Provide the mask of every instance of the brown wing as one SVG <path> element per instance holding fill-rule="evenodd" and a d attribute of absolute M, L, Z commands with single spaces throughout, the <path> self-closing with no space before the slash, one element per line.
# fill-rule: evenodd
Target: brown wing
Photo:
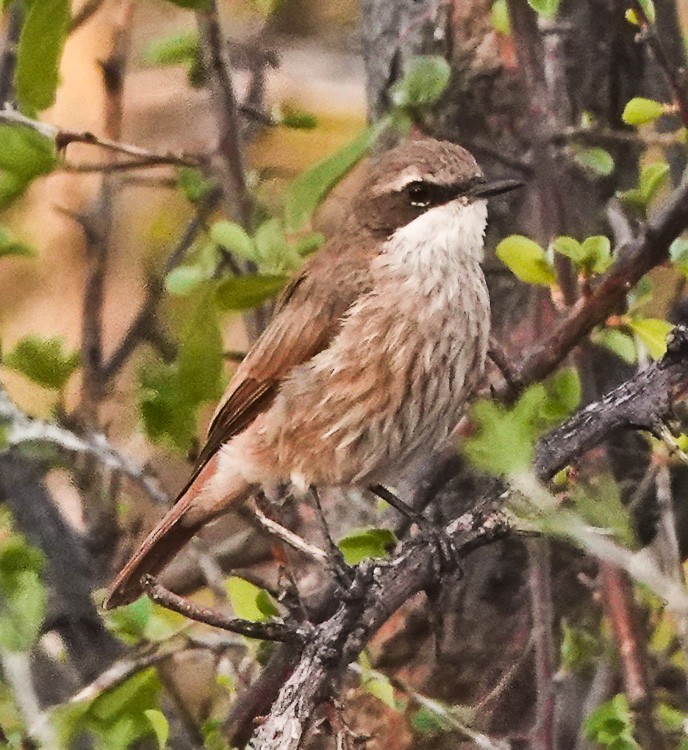
<path fill-rule="evenodd" d="M 373 240 L 367 236 L 356 237 L 344 234 L 342 238 L 332 240 L 318 254 L 307 261 L 283 292 L 276 304 L 272 318 L 267 327 L 240 365 L 222 399 L 209 428 L 207 441 L 199 457 L 194 478 L 221 445 L 243 430 L 272 403 L 280 382 L 292 368 L 306 361 L 327 347 L 338 330 L 344 314 L 359 295 L 370 288 L 369 258 L 374 249 Z"/>

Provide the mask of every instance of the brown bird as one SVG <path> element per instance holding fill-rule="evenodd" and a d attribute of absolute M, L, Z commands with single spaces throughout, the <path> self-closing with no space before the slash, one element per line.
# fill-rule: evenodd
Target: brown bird
<path fill-rule="evenodd" d="M 489 300 L 481 265 L 487 214 L 486 198 L 519 186 L 513 179 L 487 183 L 471 153 L 454 144 L 430 139 L 410 140 L 386 152 L 375 164 L 335 236 L 298 271 L 277 302 L 270 323 L 237 370 L 210 425 L 208 439 L 190 479 L 171 508 L 114 580 L 103 606 L 107 609 L 133 601 L 142 594 L 141 576 L 158 573 L 202 526 L 259 490 L 287 484 L 302 492 L 309 488 L 397 484 L 413 462 L 439 447 L 459 421 L 465 404 L 482 377 L 490 326 Z"/>

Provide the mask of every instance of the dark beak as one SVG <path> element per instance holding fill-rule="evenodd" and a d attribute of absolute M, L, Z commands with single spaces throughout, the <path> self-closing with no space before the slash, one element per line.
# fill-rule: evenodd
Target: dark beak
<path fill-rule="evenodd" d="M 470 190 L 469 195 L 473 197 L 487 198 L 505 193 L 512 190 L 523 186 L 524 182 L 514 179 L 502 179 L 482 182 L 478 183 Z"/>

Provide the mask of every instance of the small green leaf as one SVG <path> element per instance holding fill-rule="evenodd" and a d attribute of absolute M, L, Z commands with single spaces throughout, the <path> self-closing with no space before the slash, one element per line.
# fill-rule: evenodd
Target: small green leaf
<path fill-rule="evenodd" d="M 63 46 L 67 36 L 70 20 L 70 0 L 40 0 L 31 3 L 19 38 L 15 76 L 15 84 L 17 97 L 21 110 L 32 115 L 51 106 L 54 102 L 59 79 L 59 67 Z"/>
<path fill-rule="evenodd" d="M 80 365 L 80 355 L 76 352 L 65 352 L 63 340 L 59 337 L 43 339 L 36 336 L 29 336 L 20 340 L 12 350 L 2 358 L 2 364 L 21 373 L 37 384 L 50 389 L 62 389 L 69 378 Z"/>
<path fill-rule="evenodd" d="M 353 531 L 340 539 L 337 545 L 341 551 L 347 564 L 355 565 L 367 558 L 382 558 L 396 545 L 396 537 L 390 530 L 383 528 L 366 528 Z"/>
<path fill-rule="evenodd" d="M 383 119 L 378 124 L 367 129 L 349 143 L 333 154 L 323 159 L 296 177 L 286 190 L 284 208 L 285 226 L 286 232 L 295 232 L 301 230 L 309 221 L 318 206 L 338 181 L 359 161 L 388 125 L 388 121 Z"/>
<path fill-rule="evenodd" d="M 311 130 L 317 127 L 318 122 L 316 116 L 311 113 L 300 110 L 287 103 L 283 103 L 275 112 L 273 116 L 277 123 L 285 127 L 293 129 Z"/>
<path fill-rule="evenodd" d="M 211 0 L 170 0 L 168 1 L 182 8 L 194 10 L 208 10 L 212 7 L 211 4 Z"/>
<path fill-rule="evenodd" d="M 257 307 L 280 292 L 288 279 L 284 276 L 250 275 L 236 277 L 232 277 L 222 280 L 216 290 L 216 298 L 219 308 L 226 311 L 239 311 Z"/>
<path fill-rule="evenodd" d="M 34 249 L 20 242 L 16 241 L 10 231 L 4 227 L 0 225 L 0 257 L 11 256 L 15 256 L 30 257 L 35 255 Z"/>
<path fill-rule="evenodd" d="M 451 68 L 446 59 L 440 56 L 417 56 L 412 59 L 406 72 L 400 81 L 391 88 L 391 99 L 396 106 L 404 108 L 415 108 L 429 105 L 437 101 L 448 85 L 451 74 Z"/>
<path fill-rule="evenodd" d="M 544 16 L 546 18 L 551 18 L 555 17 L 558 11 L 560 0 L 528 0 L 528 4 L 540 15 Z"/>
<path fill-rule="evenodd" d="M 562 670 L 569 673 L 587 673 L 593 668 L 602 650 L 599 639 L 585 629 L 569 626 L 567 622 L 562 621 L 562 641 L 560 649 L 560 665 Z"/>
<path fill-rule="evenodd" d="M 491 7 L 491 19 L 492 25 L 496 32 L 503 35 L 508 35 L 511 33 L 510 22 L 507 3 L 506 0 L 495 0 Z"/>
<path fill-rule="evenodd" d="M 386 705 L 394 710 L 398 709 L 394 694 L 394 689 L 389 679 L 383 676 L 375 676 L 364 681 L 362 685 L 366 691 Z"/>
<path fill-rule="evenodd" d="M 633 718 L 626 697 L 622 694 L 618 694 L 609 701 L 599 706 L 584 722 L 584 730 L 587 738 L 610 750 L 641 750 L 640 746 L 635 741 L 633 737 Z"/>
<path fill-rule="evenodd" d="M 603 328 L 595 330 L 591 336 L 592 342 L 608 349 L 629 364 L 635 364 L 637 360 L 637 355 L 635 342 L 631 336 L 615 328 Z"/>
<path fill-rule="evenodd" d="M 536 243 L 528 238 L 520 235 L 511 235 L 500 242 L 496 249 L 496 254 L 519 279 L 527 283 L 550 286 L 556 283 L 556 276 L 546 257 L 545 251 Z"/>
<path fill-rule="evenodd" d="M 178 361 L 178 373 L 181 398 L 194 406 L 207 401 L 212 400 L 219 396 L 222 390 L 223 350 L 222 339 L 215 310 L 210 299 L 205 298 L 200 303 L 185 328 L 179 348 Z"/>
<path fill-rule="evenodd" d="M 653 24 L 656 19 L 656 12 L 653 0 L 638 0 L 650 24 Z M 636 12 L 632 9 L 628 9 L 625 13 L 625 17 L 629 22 L 635 25 L 640 25 L 638 19 Z"/>
<path fill-rule="evenodd" d="M 631 318 L 627 325 L 640 339 L 648 350 L 648 352 L 653 359 L 660 359 L 666 352 L 667 340 L 667 336 L 674 326 L 667 321 L 659 319 L 641 318 Z"/>
<path fill-rule="evenodd" d="M 264 621 L 278 612 L 268 593 L 263 589 L 239 577 L 233 576 L 225 581 L 225 587 L 235 614 L 239 618 L 255 622 Z M 269 608 L 266 603 L 271 604 Z"/>
<path fill-rule="evenodd" d="M 251 238 L 241 226 L 234 222 L 226 220 L 222 220 L 214 223 L 210 228 L 209 235 L 212 241 L 243 259 L 248 260 L 256 260 L 256 246 Z"/>
<path fill-rule="evenodd" d="M 162 750 L 166 747 L 169 736 L 169 724 L 165 716 L 160 710 L 154 709 L 146 709 L 144 714 L 150 723 L 157 739 L 159 749 Z"/>
<path fill-rule="evenodd" d="M 611 246 L 610 240 L 605 236 L 597 235 L 586 238 L 582 244 L 582 248 L 584 255 L 584 265 L 596 273 L 603 273 L 612 265 Z"/>
<path fill-rule="evenodd" d="M 180 266 L 169 273 L 165 278 L 165 288 L 170 295 L 182 297 L 188 296 L 198 289 L 207 278 L 207 274 L 199 266 Z"/>
<path fill-rule="evenodd" d="M 554 374 L 545 384 L 546 391 L 548 397 L 540 413 L 539 417 L 544 423 L 554 425 L 570 416 L 580 404 L 582 395 L 580 379 L 577 372 L 574 368 L 565 368 Z"/>
<path fill-rule="evenodd" d="M 188 201 L 194 204 L 202 202 L 213 190 L 215 186 L 213 182 L 205 177 L 203 173 L 197 169 L 189 167 L 183 167 L 178 170 L 177 177 L 177 185 Z"/>
<path fill-rule="evenodd" d="M 553 249 L 560 254 L 572 260 L 575 265 L 578 266 L 583 263 L 584 255 L 582 245 L 578 241 L 571 237 L 567 236 L 558 236 L 552 243 Z"/>
<path fill-rule="evenodd" d="M 53 141 L 29 128 L 21 126 L 0 125 L 0 209 L 5 207 L 24 192 L 35 177 L 51 172 L 57 164 L 57 157 Z"/>
<path fill-rule="evenodd" d="M 641 170 L 638 187 L 618 194 L 621 199 L 641 209 L 645 209 L 656 194 L 668 180 L 670 169 L 668 164 L 662 161 L 658 161 L 645 166 Z"/>
<path fill-rule="evenodd" d="M 300 257 L 309 255 L 318 250 L 325 243 L 326 239 L 322 233 L 317 232 L 313 232 L 305 235 L 298 239 L 294 244 L 294 248 Z"/>
<path fill-rule="evenodd" d="M 143 54 L 144 61 L 150 65 L 175 65 L 184 63 L 195 62 L 199 54 L 199 32 L 194 30 L 179 33 L 154 40 L 148 45 Z"/>
<path fill-rule="evenodd" d="M 614 170 L 615 164 L 612 156 L 606 149 L 596 147 L 575 149 L 574 154 L 575 161 L 584 168 L 600 176 L 609 176 Z"/>
<path fill-rule="evenodd" d="M 652 122 L 665 112 L 665 106 L 661 103 L 651 99 L 640 97 L 633 97 L 626 105 L 622 114 L 623 121 L 627 124 L 636 126 Z"/>
<path fill-rule="evenodd" d="M 669 251 L 669 256 L 673 265 L 686 275 L 688 275 L 688 238 L 680 237 L 672 242 Z"/>

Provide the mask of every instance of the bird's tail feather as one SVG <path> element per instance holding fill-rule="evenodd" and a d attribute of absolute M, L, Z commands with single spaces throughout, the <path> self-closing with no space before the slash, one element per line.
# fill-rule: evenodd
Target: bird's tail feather
<path fill-rule="evenodd" d="M 230 508 L 246 499 L 251 491 L 251 485 L 237 476 L 221 495 L 220 501 L 204 502 L 200 496 L 204 486 L 216 471 L 215 460 L 211 460 L 183 491 L 175 504 L 151 532 L 113 581 L 102 605 L 104 609 L 111 609 L 133 601 L 143 594 L 142 578 L 146 575 L 157 575 L 206 523 Z"/>

